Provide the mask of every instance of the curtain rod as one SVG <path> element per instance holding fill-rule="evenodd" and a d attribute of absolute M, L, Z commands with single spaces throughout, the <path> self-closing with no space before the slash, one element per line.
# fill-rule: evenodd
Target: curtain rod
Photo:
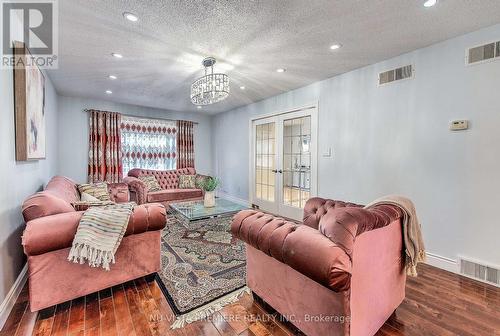
<path fill-rule="evenodd" d="M 119 113 L 124 116 L 139 118 L 149 119 L 153 119 L 169 121 L 178 121 L 175 119 L 171 119 L 156 117 L 141 116 L 125 114 L 118 112 L 114 112 L 117 113 Z M 98 110 L 92 109 L 87 109 L 87 108 L 82 111 L 87 112 L 88 112 L 92 110 L 96 111 L 107 112 L 105 111 Z M 194 124 L 198 126 L 199 122 L 188 120 L 190 121 Z M 106 111 L 109 112 L 113 112 L 115 111 Z"/>

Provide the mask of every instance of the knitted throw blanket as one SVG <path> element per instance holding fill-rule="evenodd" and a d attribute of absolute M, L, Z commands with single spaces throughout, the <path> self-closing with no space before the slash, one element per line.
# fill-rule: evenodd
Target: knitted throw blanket
<path fill-rule="evenodd" d="M 110 264 L 115 262 L 115 253 L 125 233 L 129 219 L 133 211 L 135 204 L 134 202 L 100 206 L 94 206 L 85 211 L 81 219 L 67 260 L 82 264 L 86 262 L 92 267 L 102 267 L 109 271 L 110 269 Z"/>
<path fill-rule="evenodd" d="M 411 200 L 401 196 L 393 195 L 389 195 L 380 198 L 365 206 L 366 209 L 374 206 L 383 204 L 388 205 L 394 205 L 400 208 L 403 213 L 402 223 L 403 233 L 403 238 L 406 258 L 405 259 L 405 263 L 407 275 L 413 276 L 417 276 L 417 272 L 416 267 L 419 262 L 425 262 L 426 257 L 424 244 L 420 224 L 417 217 L 415 207 Z"/>

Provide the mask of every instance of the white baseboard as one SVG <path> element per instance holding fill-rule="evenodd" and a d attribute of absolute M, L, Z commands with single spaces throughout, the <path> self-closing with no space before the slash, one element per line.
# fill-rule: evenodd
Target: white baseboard
<path fill-rule="evenodd" d="M 441 256 L 440 256 L 436 254 L 427 252 L 426 254 L 427 258 L 426 264 L 451 272 L 459 274 L 460 270 L 459 271 L 458 261 L 456 260 Z"/>
<path fill-rule="evenodd" d="M 218 191 L 217 194 L 218 197 L 224 198 L 233 202 L 246 206 L 250 206 L 250 202 L 247 200 L 246 200 L 233 196 L 221 191 Z"/>
<path fill-rule="evenodd" d="M 2 329 L 17 299 L 25 284 L 28 277 L 27 271 L 28 267 L 27 264 L 25 264 L 19 275 L 3 301 L 0 306 L 0 330 Z"/>

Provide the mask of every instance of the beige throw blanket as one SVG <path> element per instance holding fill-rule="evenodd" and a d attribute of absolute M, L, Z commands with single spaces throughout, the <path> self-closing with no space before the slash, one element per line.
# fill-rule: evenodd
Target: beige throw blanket
<path fill-rule="evenodd" d="M 388 195 L 378 199 L 365 206 L 365 208 L 370 208 L 377 205 L 394 205 L 400 208 L 403 213 L 402 223 L 403 227 L 403 236 L 405 252 L 406 256 L 405 263 L 407 275 L 417 276 L 417 272 L 416 267 L 419 262 L 425 262 L 426 257 L 424 244 L 421 231 L 421 227 L 419 223 L 414 205 L 411 200 L 401 196 L 395 195 Z"/>
<path fill-rule="evenodd" d="M 93 206 L 85 211 L 81 219 L 67 260 L 82 264 L 86 261 L 92 267 L 102 267 L 109 271 L 110 269 L 110 264 L 115 262 L 115 253 L 125 233 L 129 219 L 133 211 L 135 204 L 134 202 L 100 206 Z"/>

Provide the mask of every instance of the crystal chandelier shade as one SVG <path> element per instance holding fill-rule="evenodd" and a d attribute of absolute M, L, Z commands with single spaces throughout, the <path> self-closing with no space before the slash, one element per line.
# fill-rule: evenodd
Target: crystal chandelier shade
<path fill-rule="evenodd" d="M 216 62 L 215 58 L 210 57 L 204 59 L 202 64 L 205 68 L 205 75 L 196 80 L 191 86 L 191 100 L 194 105 L 210 105 L 222 101 L 228 97 L 230 88 L 229 83 L 229 78 L 226 74 L 218 73 L 213 74 L 213 66 Z"/>

